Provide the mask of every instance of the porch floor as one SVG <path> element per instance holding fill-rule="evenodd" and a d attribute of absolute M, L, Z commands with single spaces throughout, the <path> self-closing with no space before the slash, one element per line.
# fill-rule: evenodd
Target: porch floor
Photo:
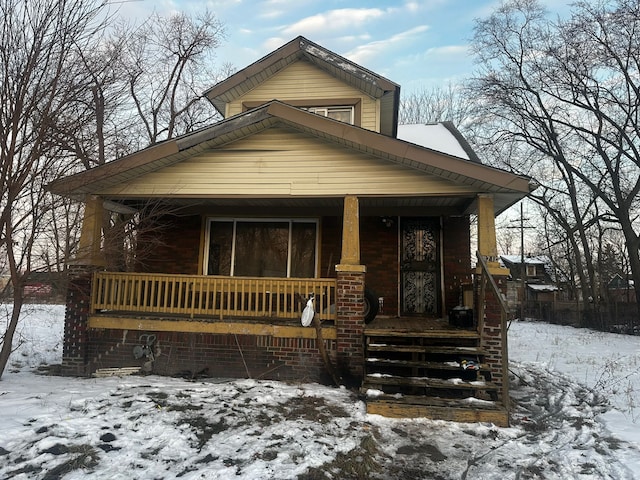
<path fill-rule="evenodd" d="M 430 334 L 437 335 L 446 334 L 451 337 L 475 337 L 478 335 L 475 327 L 463 328 L 451 325 L 448 319 L 442 318 L 416 317 L 397 317 L 377 316 L 374 320 L 365 326 L 365 335 L 409 335 L 412 333 Z"/>

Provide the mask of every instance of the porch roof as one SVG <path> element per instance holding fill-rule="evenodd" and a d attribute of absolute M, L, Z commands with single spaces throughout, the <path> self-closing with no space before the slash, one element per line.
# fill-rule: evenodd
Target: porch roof
<path fill-rule="evenodd" d="M 97 194 L 101 191 L 177 163 L 206 151 L 213 150 L 273 127 L 285 126 L 327 141 L 351 151 L 368 154 L 386 161 L 465 186 L 465 194 L 445 195 L 432 192 L 406 197 L 399 197 L 383 191 L 375 195 L 363 195 L 362 208 L 390 209 L 410 206 L 451 208 L 451 214 L 468 213 L 472 210 L 475 194 L 493 194 L 496 212 L 500 212 L 527 195 L 533 187 L 530 179 L 465 158 L 459 157 L 307 112 L 277 101 L 271 101 L 257 108 L 240 114 L 193 133 L 169 140 L 101 166 L 57 180 L 48 187 L 55 194 L 80 197 L 89 194 Z M 305 207 L 310 205 L 332 207 L 341 200 L 336 198 L 280 198 L 276 195 L 257 195 L 240 198 L 217 198 L 214 193 L 206 196 L 185 198 L 176 196 L 171 200 L 184 203 L 194 201 L 221 206 L 238 206 L 276 205 Z M 108 199 L 124 204 L 140 202 L 131 198 L 112 197 Z M 166 199 L 166 194 L 158 195 Z"/>

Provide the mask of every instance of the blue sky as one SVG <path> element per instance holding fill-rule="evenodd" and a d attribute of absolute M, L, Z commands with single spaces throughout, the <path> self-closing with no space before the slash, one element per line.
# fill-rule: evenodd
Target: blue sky
<path fill-rule="evenodd" d="M 390 1 L 318 0 L 139 0 L 120 5 L 124 14 L 139 16 L 147 15 L 154 8 L 160 13 L 178 10 L 194 12 L 208 7 L 226 26 L 227 36 L 217 55 L 218 64 L 228 62 L 241 69 L 299 35 L 303 36 L 401 85 L 403 93 L 409 93 L 460 79 L 471 74 L 474 66 L 467 49 L 473 33 L 474 19 L 487 16 L 499 4 L 500 0 L 402 0 Z M 544 0 L 550 10 L 557 13 L 566 13 L 570 0 Z"/>

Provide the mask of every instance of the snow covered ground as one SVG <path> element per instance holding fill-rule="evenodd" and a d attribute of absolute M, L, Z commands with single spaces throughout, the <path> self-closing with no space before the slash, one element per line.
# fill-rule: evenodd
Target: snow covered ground
<path fill-rule="evenodd" d="M 598 479 L 640 479 L 640 368 L 640 337 L 629 337 L 532 322 L 514 322 L 510 328 L 513 411 L 512 427 L 499 428 L 489 424 L 464 424 L 422 419 L 400 420 L 365 414 L 364 405 L 352 391 L 311 384 L 287 384 L 267 381 L 213 379 L 194 381 L 154 376 L 139 376 L 83 379 L 51 376 L 38 373 L 39 366 L 61 362 L 63 307 L 57 306 L 32 306 L 23 316 L 15 352 L 0 383 L 0 478 L 31 479 L 256 479 Z"/>

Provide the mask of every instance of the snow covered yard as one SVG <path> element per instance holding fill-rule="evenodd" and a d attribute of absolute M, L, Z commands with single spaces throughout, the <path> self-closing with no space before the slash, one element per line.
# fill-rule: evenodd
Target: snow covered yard
<path fill-rule="evenodd" d="M 33 479 L 174 479 L 348 479 L 528 479 L 640 479 L 640 427 L 636 396 L 640 388 L 640 338 L 589 331 L 532 322 L 515 322 L 510 327 L 510 350 L 512 365 L 513 426 L 505 429 L 486 424 L 464 424 L 424 420 L 395 420 L 368 414 L 354 392 L 312 384 L 286 384 L 272 381 L 210 379 L 194 381 L 154 376 L 139 376 L 83 379 L 49 376 L 38 372 L 39 366 L 61 362 L 62 306 L 32 306 L 24 316 L 19 338 L 20 343 L 0 384 L 0 478 Z"/>

